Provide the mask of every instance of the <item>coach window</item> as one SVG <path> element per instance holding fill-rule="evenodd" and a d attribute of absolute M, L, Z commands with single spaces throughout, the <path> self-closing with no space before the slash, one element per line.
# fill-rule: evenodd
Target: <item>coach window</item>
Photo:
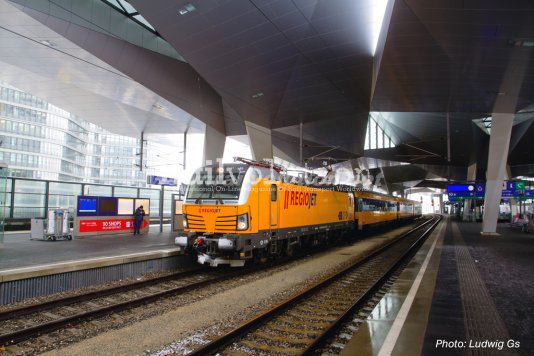
<path fill-rule="evenodd" d="M 273 202 L 277 200 L 277 188 L 276 184 L 271 184 L 271 191 L 270 189 L 271 197 L 271 201 L 273 201 Z"/>

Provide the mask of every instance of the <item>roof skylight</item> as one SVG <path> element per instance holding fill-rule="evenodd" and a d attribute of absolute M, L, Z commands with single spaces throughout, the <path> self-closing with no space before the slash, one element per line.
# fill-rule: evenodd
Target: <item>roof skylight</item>
<path fill-rule="evenodd" d="M 157 34 L 157 32 L 153 26 L 141 15 L 139 13 L 131 4 L 124 0 L 101 0 L 109 5 L 126 16 L 130 18 L 142 26 L 154 33 Z"/>
<path fill-rule="evenodd" d="M 371 47 L 372 45 L 371 52 L 374 57 L 376 50 L 380 33 L 385 15 L 385 11 L 389 0 L 373 0 L 370 5 L 370 19 L 371 19 L 370 23 L 372 27 L 371 31 L 372 36 Z"/>

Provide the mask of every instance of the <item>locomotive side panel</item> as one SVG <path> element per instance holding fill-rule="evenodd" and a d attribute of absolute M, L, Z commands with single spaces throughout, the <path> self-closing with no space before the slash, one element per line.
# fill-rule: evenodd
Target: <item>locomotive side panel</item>
<path fill-rule="evenodd" d="M 330 225 L 334 226 L 341 223 L 345 224 L 353 220 L 353 211 L 348 193 L 338 192 L 332 190 L 301 186 L 281 184 L 279 204 L 280 204 L 280 223 L 279 225 L 281 229 L 298 227 L 306 229 L 309 228 L 326 228 Z"/>

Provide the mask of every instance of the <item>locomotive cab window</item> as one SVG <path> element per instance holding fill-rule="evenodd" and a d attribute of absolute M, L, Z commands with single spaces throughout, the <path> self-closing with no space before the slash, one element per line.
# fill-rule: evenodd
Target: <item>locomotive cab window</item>
<path fill-rule="evenodd" d="M 229 165 L 225 167 L 208 166 L 198 170 L 194 173 L 190 183 L 187 195 L 187 199 L 238 199 L 240 194 L 242 182 L 246 171 L 245 167 L 234 165 Z"/>
<path fill-rule="evenodd" d="M 277 200 L 277 188 L 276 184 L 271 184 L 270 193 L 270 198 L 272 202 L 278 201 Z"/>

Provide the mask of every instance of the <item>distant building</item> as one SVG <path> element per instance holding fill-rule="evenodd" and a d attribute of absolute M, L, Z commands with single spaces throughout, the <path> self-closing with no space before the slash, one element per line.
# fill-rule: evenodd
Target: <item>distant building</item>
<path fill-rule="evenodd" d="M 146 186 L 146 171 L 140 171 L 139 155 L 140 139 L 113 134 L 41 99 L 0 82 L 0 162 L 5 162 L 9 167 L 9 175 L 13 177 L 105 184 L 113 185 Z"/>

